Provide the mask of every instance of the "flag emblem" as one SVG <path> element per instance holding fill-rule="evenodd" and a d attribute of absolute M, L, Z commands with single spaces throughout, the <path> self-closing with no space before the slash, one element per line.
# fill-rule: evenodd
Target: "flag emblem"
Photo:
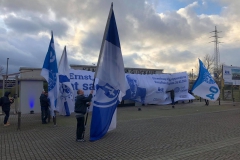
<path fill-rule="evenodd" d="M 59 86 L 59 91 L 61 94 L 60 93 L 61 96 L 59 97 L 64 98 L 72 98 L 73 97 L 73 93 L 72 93 L 70 88 L 66 85 L 62 83 L 60 83 Z"/>
<path fill-rule="evenodd" d="M 48 87 L 48 91 L 52 90 L 55 86 L 56 84 L 57 79 L 56 74 L 56 73 L 51 72 L 53 71 L 49 71 L 49 78 Z"/>
<path fill-rule="evenodd" d="M 215 82 L 211 76 L 208 72 L 205 72 L 203 78 L 204 76 L 204 81 L 209 84 L 214 84 Z"/>
<path fill-rule="evenodd" d="M 103 90 L 105 95 L 109 98 L 112 98 L 116 96 L 117 94 L 118 96 L 119 90 L 115 90 L 112 86 L 110 86 L 107 82 L 106 85 L 103 86 L 97 85 L 97 91 L 99 88 Z"/>

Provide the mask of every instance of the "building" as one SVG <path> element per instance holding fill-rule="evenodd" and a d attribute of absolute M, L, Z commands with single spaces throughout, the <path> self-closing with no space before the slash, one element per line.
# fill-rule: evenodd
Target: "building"
<path fill-rule="evenodd" d="M 40 106 L 39 97 L 43 90 L 43 82 L 46 80 L 40 75 L 42 69 L 40 68 L 32 68 L 22 67 L 18 70 L 21 72 L 11 75 L 9 74 L 7 83 L 5 83 L 5 87 L 9 88 L 14 87 L 15 83 L 15 78 L 17 74 L 18 76 L 19 94 L 20 100 L 19 107 L 22 113 L 29 113 L 32 111 L 36 112 L 34 113 L 39 113 L 41 108 Z M 125 73 L 136 74 L 159 74 L 163 73 L 163 69 L 155 69 L 135 68 L 125 68 Z M 93 71 L 93 73 L 96 69 L 96 65 L 70 65 L 71 69 L 82 70 Z M 130 102 L 125 102 L 125 105 L 131 103 L 136 105 L 136 103 L 132 101 L 128 101 Z M 124 103 L 121 104 L 124 105 Z M 3 80 L 2 83 L 3 85 Z"/>
<path fill-rule="evenodd" d="M 161 74 L 163 73 L 163 69 L 154 69 L 138 68 L 130 68 L 126 67 L 125 69 L 125 73 L 134 74 Z M 73 69 L 79 70 L 83 70 L 95 72 L 96 68 L 96 66 L 94 65 L 71 65 L 69 66 Z"/>

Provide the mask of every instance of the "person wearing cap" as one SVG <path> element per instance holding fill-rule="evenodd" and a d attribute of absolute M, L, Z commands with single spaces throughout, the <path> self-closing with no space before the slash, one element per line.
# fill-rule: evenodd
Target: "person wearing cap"
<path fill-rule="evenodd" d="M 11 99 L 9 99 L 10 92 L 6 91 L 4 95 L 1 99 L 2 103 L 2 110 L 5 114 L 4 121 L 4 126 L 9 126 L 10 124 L 8 121 L 10 113 L 10 106 L 13 102 L 13 100 Z"/>
<path fill-rule="evenodd" d="M 83 134 L 85 130 L 85 126 L 84 122 L 85 122 L 84 118 L 87 111 L 87 107 L 89 107 L 90 103 L 92 98 L 93 90 L 91 90 L 89 95 L 86 98 L 84 95 L 84 91 L 80 89 L 80 90 L 77 91 L 77 95 L 75 103 L 75 109 L 74 109 L 77 121 L 76 139 L 77 142 L 85 142 Z"/>

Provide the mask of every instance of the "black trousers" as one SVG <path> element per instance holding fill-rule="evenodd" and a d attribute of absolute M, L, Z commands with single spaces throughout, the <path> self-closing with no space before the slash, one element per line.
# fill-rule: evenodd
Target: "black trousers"
<path fill-rule="evenodd" d="M 175 105 L 174 97 L 171 97 L 172 105 Z"/>
<path fill-rule="evenodd" d="M 82 139 L 83 137 L 82 136 L 85 129 L 84 122 L 84 116 L 76 116 L 77 122 L 76 138 L 77 139 Z"/>
<path fill-rule="evenodd" d="M 46 119 L 47 119 L 49 114 L 49 110 L 48 107 L 41 107 L 41 115 L 42 123 L 46 123 Z"/>
<path fill-rule="evenodd" d="M 209 105 L 209 100 L 205 99 L 205 105 L 209 106 L 207 105 Z"/>
<path fill-rule="evenodd" d="M 9 115 L 10 111 L 3 111 L 5 114 L 4 120 L 4 124 L 6 124 L 9 118 Z"/>

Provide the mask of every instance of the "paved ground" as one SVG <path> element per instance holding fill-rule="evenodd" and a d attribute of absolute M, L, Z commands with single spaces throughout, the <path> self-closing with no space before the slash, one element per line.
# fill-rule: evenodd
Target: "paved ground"
<path fill-rule="evenodd" d="M 68 159 L 99 160 L 109 159 L 112 160 L 142 160 L 140 159 L 153 160 L 159 159 L 166 160 L 174 159 L 187 160 L 204 160 L 208 159 L 227 160 L 235 160 L 240 159 L 240 104 L 233 105 L 227 102 L 223 103 L 219 106 L 217 102 L 209 104 L 211 106 L 205 106 L 203 102 L 196 102 L 189 104 L 178 104 L 174 110 L 170 105 L 164 106 L 157 106 L 151 105 L 142 107 L 142 111 L 137 111 L 137 107 L 124 107 L 118 108 L 118 114 L 117 129 L 109 133 L 99 141 L 93 142 L 75 142 L 76 121 L 74 115 L 69 117 L 57 116 L 57 127 L 53 127 L 53 123 L 41 125 L 40 114 L 28 114 L 22 115 L 22 121 L 21 130 L 17 130 L 17 116 L 11 113 L 10 120 L 11 125 L 7 127 L 0 126 L 0 160 L 11 159 Z M 89 140 L 89 126 L 88 124 L 85 139 Z M 90 125 L 91 116 L 90 114 L 88 123 Z M 0 116 L 0 121 L 3 121 L 3 116 Z"/>

